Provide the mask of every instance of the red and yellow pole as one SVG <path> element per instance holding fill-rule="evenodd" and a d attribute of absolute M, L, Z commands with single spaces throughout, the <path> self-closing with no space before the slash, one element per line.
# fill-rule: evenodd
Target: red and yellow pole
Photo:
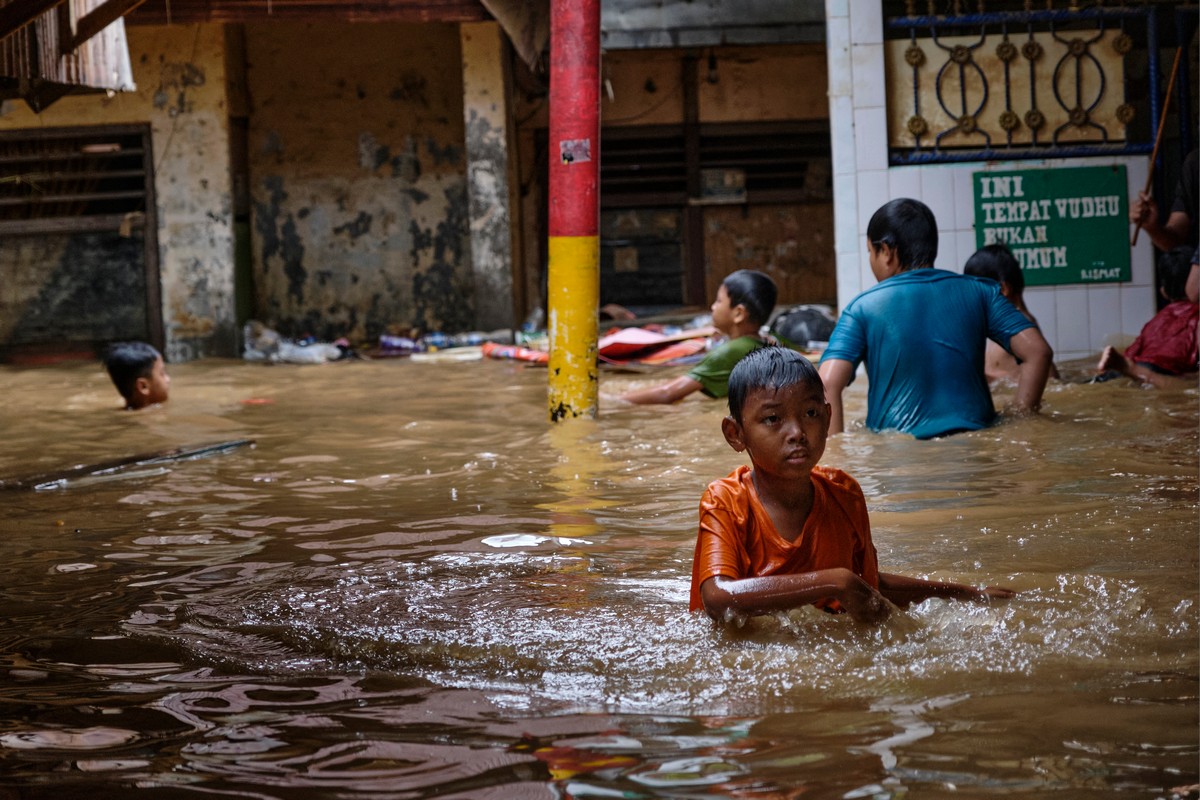
<path fill-rule="evenodd" d="M 599 246 L 598 233 L 600 0 L 551 0 L 549 123 L 550 155 L 549 173 L 548 254 L 549 411 L 551 420 L 596 416 L 598 395 L 597 355 L 599 282 Z"/>

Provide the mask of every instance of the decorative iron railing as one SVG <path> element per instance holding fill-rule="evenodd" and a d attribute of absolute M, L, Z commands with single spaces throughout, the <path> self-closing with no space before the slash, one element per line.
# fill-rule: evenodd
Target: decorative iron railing
<path fill-rule="evenodd" d="M 889 35 L 886 43 L 889 158 L 892 165 L 926 163 L 1150 153 L 1160 102 L 1155 77 L 1158 73 L 1158 31 L 1155 10 L 1148 6 L 939 15 L 916 15 L 909 0 L 909 14 L 886 19 Z M 1147 63 L 1144 77 L 1130 78 L 1125 61 L 1134 52 Z"/>

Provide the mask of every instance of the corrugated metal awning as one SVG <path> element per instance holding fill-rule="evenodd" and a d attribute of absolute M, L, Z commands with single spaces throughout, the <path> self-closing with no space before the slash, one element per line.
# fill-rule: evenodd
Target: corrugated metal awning
<path fill-rule="evenodd" d="M 247 23 L 274 20 L 370 22 L 471 22 L 489 20 L 490 16 L 479 0 L 354 0 L 350 2 L 335 0 L 148 0 L 129 16 L 129 24 Z"/>
<path fill-rule="evenodd" d="M 63 0 L 52 3 L 45 0 L 12 0 L 0 4 L 0 99 L 24 98 L 34 111 L 40 111 L 58 98 L 73 93 L 130 91 L 135 90 L 124 25 L 120 14 L 136 4 L 128 0 Z"/>

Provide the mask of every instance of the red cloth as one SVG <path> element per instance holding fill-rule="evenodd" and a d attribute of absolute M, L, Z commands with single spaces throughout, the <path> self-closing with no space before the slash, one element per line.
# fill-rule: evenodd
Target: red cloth
<path fill-rule="evenodd" d="M 1176 301 L 1163 308 L 1145 325 L 1136 339 L 1125 351 L 1125 356 L 1128 360 L 1151 365 L 1163 372 L 1176 375 L 1196 371 L 1200 356 L 1197 338 L 1197 325 L 1200 318 L 1200 305 L 1186 301 Z"/>
<path fill-rule="evenodd" d="M 733 579 L 800 573 L 840 567 L 849 568 L 872 586 L 878 587 L 877 554 L 871 538 L 869 518 L 862 489 L 851 476 L 835 468 L 818 466 L 811 473 L 814 490 L 813 507 L 799 536 L 791 543 L 779 535 L 753 487 L 750 467 L 743 465 L 726 477 L 710 484 L 700 503 L 700 523 L 694 558 L 689 610 L 695 611 L 703 608 L 699 590 L 705 580 L 718 575 Z M 837 609 L 836 603 L 830 600 L 822 606 Z"/>

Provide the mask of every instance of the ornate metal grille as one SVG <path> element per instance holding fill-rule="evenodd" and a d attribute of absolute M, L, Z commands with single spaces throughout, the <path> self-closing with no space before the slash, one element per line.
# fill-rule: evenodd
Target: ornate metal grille
<path fill-rule="evenodd" d="M 916 15 L 910 0 L 907 15 L 887 19 L 889 37 L 885 45 L 888 73 L 889 159 L 893 165 L 922 163 L 1150 153 L 1160 100 L 1152 79 L 1158 72 L 1158 36 L 1156 16 L 1150 7 L 997 12 L 947 15 Z M 1145 60 L 1148 87 L 1135 86 L 1125 65 L 1132 53 Z"/>

